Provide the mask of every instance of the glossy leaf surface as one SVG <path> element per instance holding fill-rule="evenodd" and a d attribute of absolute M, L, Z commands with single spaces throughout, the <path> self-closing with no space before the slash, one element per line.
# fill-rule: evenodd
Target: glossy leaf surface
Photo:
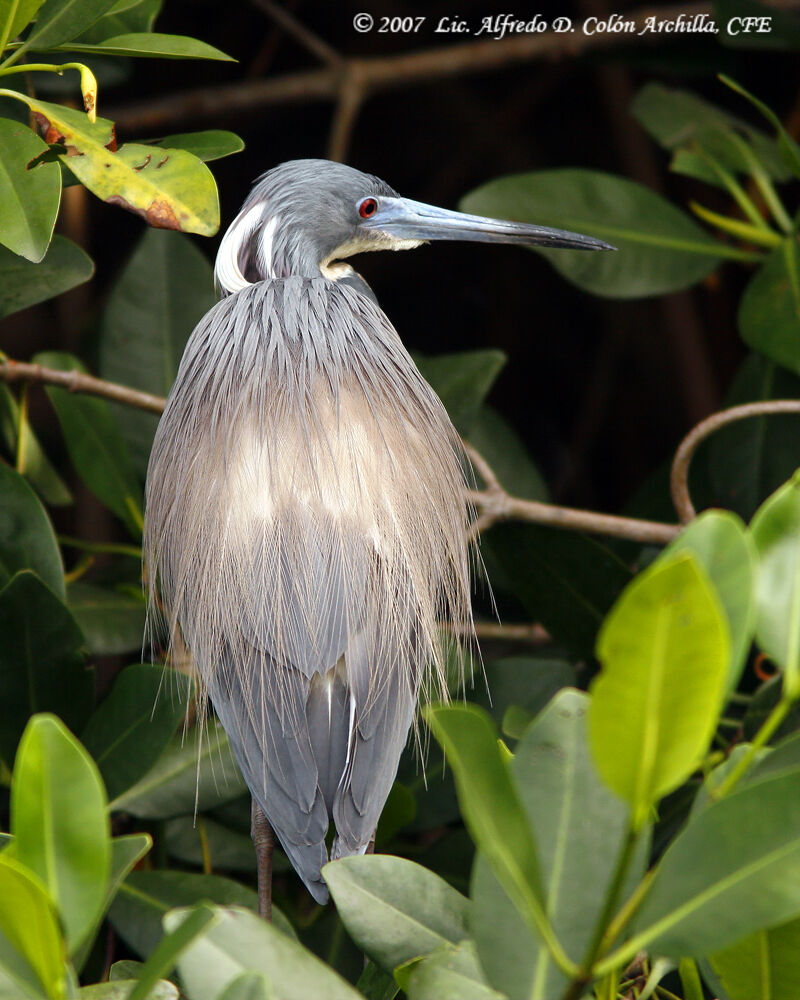
<path fill-rule="evenodd" d="M 359 994 L 344 980 L 297 942 L 250 912 L 235 908 L 217 910 L 219 921 L 192 944 L 179 960 L 179 971 L 192 1000 L 213 1000 L 245 971 L 260 972 L 266 977 L 275 1000 L 306 1000 L 310 997 L 323 997 L 327 1000 L 357 1000 Z M 166 929 L 172 930 L 186 919 L 186 911 L 177 910 L 168 915 L 165 920 Z"/>
<path fill-rule="evenodd" d="M 102 782 L 93 761 L 60 721 L 53 716 L 44 714 L 33 717 L 21 740 L 15 767 L 11 806 L 13 845 L 9 849 L 42 880 L 59 913 L 69 951 L 75 951 L 95 926 L 106 896 L 110 870 L 110 834 Z"/>
<path fill-rule="evenodd" d="M 29 868 L 12 857 L 9 849 L 0 854 L 0 987 L 5 995 L 30 998 L 45 996 L 56 1000 L 64 996 L 64 948 L 57 916 L 43 884 Z"/>
<path fill-rule="evenodd" d="M 38 498 L 19 473 L 0 461 L 0 495 L 3 501 L 0 507 L 0 587 L 5 585 L 16 572 L 30 568 L 60 599 L 65 596 L 64 570 L 61 555 L 50 519 Z"/>
<path fill-rule="evenodd" d="M 111 293 L 103 317 L 100 351 L 100 373 L 101 377 L 165 397 L 172 386 L 185 345 L 192 330 L 215 301 L 212 268 L 205 256 L 183 235 L 148 229 L 142 236 Z M 158 419 L 157 415 L 114 404 L 112 408 L 138 473 L 144 477 Z"/>
<path fill-rule="evenodd" d="M 445 943 L 456 944 L 466 936 L 469 901 L 434 873 L 410 861 L 385 855 L 348 857 L 329 864 L 322 870 L 338 911 L 350 935 L 360 947 L 384 969 L 390 971 L 413 958 L 430 953 Z"/>
<path fill-rule="evenodd" d="M 702 956 L 726 948 L 757 929 L 789 921 L 800 915 L 800 778 L 796 772 L 749 784 L 699 813 L 665 852 L 652 885 L 634 921 L 634 936 L 629 946 L 640 946 L 668 956 Z"/>
<path fill-rule="evenodd" d="M 757 613 L 756 638 L 759 645 L 786 673 L 785 684 L 796 693 L 800 684 L 800 475 L 796 475 L 763 504 L 752 520 L 752 532 L 759 560 L 756 594 Z"/>
<path fill-rule="evenodd" d="M 532 923 L 539 908 L 541 888 L 536 846 L 516 790 L 512 783 L 507 764 L 498 747 L 494 728 L 488 715 L 474 706 L 466 705 L 462 707 L 429 707 L 424 710 L 425 718 L 445 752 L 446 758 L 454 772 L 462 815 L 476 846 L 486 858 L 496 876 L 524 918 Z"/>
<path fill-rule="evenodd" d="M 515 175 L 496 179 L 468 194 L 461 202 L 461 208 L 468 213 L 543 225 L 593 236 L 617 246 L 617 252 L 592 252 L 572 250 L 538 250 L 559 273 L 583 289 L 599 296 L 629 298 L 660 294 L 692 286 L 705 277 L 719 263 L 718 245 L 678 208 L 643 186 L 621 177 L 590 170 L 566 169 Z"/>
<path fill-rule="evenodd" d="M 114 799 L 130 788 L 151 769 L 166 748 L 186 714 L 191 683 L 184 674 L 154 665 L 134 664 L 124 669 L 117 677 L 111 693 L 94 712 L 82 733 L 82 741 L 95 760 L 103 777 L 109 798 Z"/>
<path fill-rule="evenodd" d="M 94 272 L 94 264 L 85 252 L 65 237 L 56 235 L 51 242 L 48 252 L 40 263 L 32 263 L 0 246 L 0 319 L 63 293 L 89 280 Z"/>
<path fill-rule="evenodd" d="M 204 59 L 222 61 L 236 61 L 222 51 L 198 39 L 186 36 L 154 32 L 138 33 L 139 32 L 110 37 L 92 45 L 77 43 L 71 47 L 74 52 L 102 55 L 179 59 Z"/>
<path fill-rule="evenodd" d="M 47 149 L 46 144 L 27 127 L 11 120 L 0 118 L 0 202 L 3 206 L 0 222 L 0 242 L 10 250 L 34 262 L 38 262 L 44 257 L 52 235 L 61 195 L 61 173 L 57 163 L 43 163 L 28 171 L 28 164 Z"/>
<path fill-rule="evenodd" d="M 556 935 L 573 961 L 583 960 L 602 910 L 627 829 L 628 815 L 614 794 L 606 788 L 595 769 L 589 749 L 586 722 L 589 698 L 576 690 L 566 690 L 559 693 L 533 723 L 516 748 L 510 770 L 536 841 L 540 860 L 544 906 Z M 478 857 L 473 872 L 471 929 L 483 970 L 492 986 L 514 1000 L 548 1000 L 564 993 L 569 981 L 554 963 L 545 944 L 532 934 L 491 872 L 484 858 Z M 646 861 L 647 837 L 643 837 L 618 896 L 625 898 L 642 875 Z"/>
<path fill-rule="evenodd" d="M 708 746 L 718 716 L 730 660 L 730 639 L 724 613 L 703 569 L 689 553 L 680 554 L 641 573 L 627 588 L 604 623 L 596 651 L 603 668 L 591 687 L 590 738 L 594 761 L 604 781 L 632 807 L 634 826 L 643 824 L 652 804 L 687 778 Z"/>
<path fill-rule="evenodd" d="M 247 790 L 234 759 L 227 738 L 221 725 L 210 722 L 201 742 L 197 729 L 175 737 L 153 767 L 133 786 L 111 801 L 109 809 L 127 812 L 139 818 L 160 819 L 193 814 L 195 810 L 202 811 L 237 797 Z"/>
<path fill-rule="evenodd" d="M 800 258 L 794 239 L 787 239 L 771 253 L 764 264 L 755 273 L 748 284 L 739 306 L 738 325 L 743 339 L 749 345 L 796 374 L 800 374 Z"/>
<path fill-rule="evenodd" d="M 98 655 L 120 654 L 135 652 L 140 654 L 143 644 L 145 613 L 145 606 L 143 598 L 117 589 L 113 590 L 93 584 L 80 581 L 68 585 L 67 604 L 84 634 L 89 652 Z"/>
<path fill-rule="evenodd" d="M 31 572 L 20 572 L 0 593 L 0 633 L 4 637 L 0 647 L 0 703 L 3 709 L 0 719 L 0 756 L 10 769 L 18 742 L 29 716 L 37 712 L 48 711 L 56 713 L 70 726 L 80 730 L 91 712 L 94 695 L 93 673 L 86 668 L 82 654 L 83 638 L 77 625 L 67 609 L 49 589 Z"/>
<path fill-rule="evenodd" d="M 755 616 L 756 551 L 752 538 L 738 517 L 730 512 L 713 510 L 704 512 L 687 526 L 665 550 L 661 558 L 664 562 L 679 552 L 690 551 L 706 572 L 726 613 L 731 641 L 731 651 L 727 685 L 728 691 L 735 690 L 753 639 Z"/>
<path fill-rule="evenodd" d="M 109 404 L 103 399 L 71 393 L 59 387 L 48 387 L 46 391 L 57 414 L 73 464 L 83 480 L 96 496 L 126 524 L 133 535 L 137 536 L 141 529 L 141 488 L 133 471 L 124 441 L 110 411 Z M 81 362 L 72 355 L 60 352 L 42 352 L 33 359 L 44 366 L 66 371 L 74 370 L 86 371 Z"/>

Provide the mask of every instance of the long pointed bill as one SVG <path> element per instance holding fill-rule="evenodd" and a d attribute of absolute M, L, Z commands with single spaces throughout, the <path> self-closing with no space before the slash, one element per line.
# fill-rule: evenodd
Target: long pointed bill
<path fill-rule="evenodd" d="M 472 241 L 587 250 L 612 250 L 616 248 L 596 238 L 552 228 L 474 216 L 444 209 L 402 198 L 383 198 L 377 212 L 361 223 L 362 229 L 379 230 L 400 239 Z"/>

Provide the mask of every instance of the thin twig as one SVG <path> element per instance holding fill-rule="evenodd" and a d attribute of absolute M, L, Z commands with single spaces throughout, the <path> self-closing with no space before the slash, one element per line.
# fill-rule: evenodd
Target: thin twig
<path fill-rule="evenodd" d="M 692 459 L 699 445 L 708 437 L 724 426 L 742 419 L 758 416 L 787 413 L 800 413 L 800 400 L 770 400 L 743 404 L 716 412 L 693 427 L 681 442 L 675 454 L 671 468 L 670 485 L 672 501 L 681 523 L 686 524 L 696 517 L 696 510 L 691 500 L 688 483 L 689 467 Z"/>
<path fill-rule="evenodd" d="M 304 25 L 287 9 L 269 0 L 251 0 L 254 4 L 262 10 L 289 35 L 295 39 L 300 45 L 323 62 L 332 66 L 340 66 L 344 61 L 342 55 L 338 52 L 323 39 Z"/>
<path fill-rule="evenodd" d="M 553 60 L 628 43 L 632 37 L 660 40 L 666 37 L 655 32 L 637 36 L 649 17 L 661 20 L 711 13 L 711 3 L 701 2 L 648 8 L 629 13 L 625 18 L 634 24 L 636 33 L 607 31 L 585 34 L 578 25 L 574 31 L 533 33 L 485 39 L 386 56 L 347 58 L 342 62 L 319 69 L 262 80 L 251 80 L 194 89 L 110 109 L 108 114 L 122 131 L 154 131 L 174 122 L 184 123 L 188 118 L 224 116 L 253 111 L 269 105 L 320 99 L 339 100 L 344 81 L 355 67 L 361 79 L 365 95 L 376 91 L 416 85 L 422 82 L 489 71 L 538 59 Z"/>
<path fill-rule="evenodd" d="M 551 637 L 547 631 L 540 623 L 514 623 L 504 624 L 497 622 L 474 622 L 474 634 L 481 640 L 498 640 L 516 642 L 525 642 L 537 646 L 542 645 L 550 641 Z M 448 627 L 456 634 L 467 637 L 471 633 L 462 630 L 453 623 L 448 623 Z"/>
<path fill-rule="evenodd" d="M 346 159 L 351 137 L 366 93 L 358 72 L 351 67 L 342 83 L 331 126 L 328 143 L 327 157 L 332 160 L 342 162 Z"/>
<path fill-rule="evenodd" d="M 69 391 L 101 397 L 153 413 L 160 414 L 165 407 L 165 398 L 91 376 L 76 370 L 64 371 L 44 367 L 40 365 L 8 359 L 0 363 L 0 380 L 11 383 L 16 382 L 31 382 L 61 387 Z"/>
<path fill-rule="evenodd" d="M 478 473 L 487 485 L 485 491 L 465 490 L 465 499 L 478 510 L 478 530 L 485 530 L 497 521 L 512 519 L 534 522 L 560 528 L 623 538 L 648 544 L 666 544 L 679 532 L 679 526 L 564 507 L 527 500 L 509 495 L 501 486 L 489 464 L 472 446 L 464 443 Z M 74 392 L 80 392 L 102 397 L 154 413 L 161 413 L 166 405 L 163 398 L 75 371 L 66 372 L 8 359 L 0 363 L 0 380 L 11 382 L 23 381 L 56 385 Z"/>
<path fill-rule="evenodd" d="M 501 490 L 467 491 L 467 498 L 484 517 L 483 530 L 499 520 L 523 520 L 558 528 L 600 534 L 611 537 L 623 538 L 648 544 L 664 545 L 670 542 L 680 532 L 680 525 L 599 513 L 581 509 L 566 507 L 513 497 Z"/>
<path fill-rule="evenodd" d="M 554 527 L 602 534 L 607 536 L 625 538 L 649 544 L 666 544 L 678 534 L 680 527 L 676 525 L 611 515 L 528 500 L 511 496 L 501 485 L 486 459 L 468 443 L 463 443 L 475 470 L 485 483 L 485 490 L 467 490 L 467 498 L 480 514 L 472 526 L 471 536 L 475 537 L 499 521 L 514 519 L 529 521 Z"/>

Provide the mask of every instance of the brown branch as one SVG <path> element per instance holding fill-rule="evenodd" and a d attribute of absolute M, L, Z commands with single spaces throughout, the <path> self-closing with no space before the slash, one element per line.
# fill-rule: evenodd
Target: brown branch
<path fill-rule="evenodd" d="M 319 69 L 262 80 L 251 80 L 190 90 L 110 109 L 108 114 L 120 128 L 129 131 L 157 130 L 173 122 L 182 123 L 191 118 L 229 117 L 234 114 L 250 112 L 270 105 L 320 99 L 339 100 L 344 82 L 353 73 L 362 81 L 364 96 L 378 91 L 416 85 L 422 82 L 489 71 L 538 59 L 553 60 L 628 43 L 636 34 L 608 31 L 586 34 L 578 26 L 574 32 L 548 32 L 506 36 L 500 40 L 488 39 L 437 47 L 389 56 L 351 57 Z M 626 18 L 634 23 L 637 33 L 649 17 L 663 19 L 711 13 L 711 3 L 700 2 L 654 7 L 630 13 Z M 665 36 L 655 32 L 640 37 L 663 41 Z"/>
<path fill-rule="evenodd" d="M 474 623 L 474 634 L 481 640 L 496 640 L 520 642 L 525 642 L 535 645 L 542 645 L 550 641 L 551 637 L 545 628 L 537 623 L 518 623 L 502 624 L 498 622 L 487 622 L 479 621 Z M 464 637 L 469 637 L 472 633 L 468 630 L 458 627 L 453 623 L 447 623 L 447 627 L 455 634 Z"/>
<path fill-rule="evenodd" d="M 328 141 L 327 157 L 332 160 L 344 162 L 347 156 L 351 136 L 358 118 L 366 93 L 364 85 L 357 73 L 350 70 L 343 81 L 339 94 Z"/>
<path fill-rule="evenodd" d="M 160 415 L 166 403 L 164 398 L 91 376 L 76 370 L 64 371 L 47 368 L 37 364 L 26 363 L 8 359 L 0 362 L 0 380 L 11 383 L 16 382 L 30 382 L 53 385 L 75 392 L 104 398 Z"/>
<path fill-rule="evenodd" d="M 673 460 L 670 478 L 670 488 L 672 501 L 681 523 L 686 524 L 697 515 L 690 496 L 688 483 L 689 467 L 692 459 L 699 445 L 708 437 L 724 426 L 745 418 L 775 414 L 800 413 L 800 400 L 769 400 L 744 404 L 716 412 L 693 427 L 680 443 Z"/>
<path fill-rule="evenodd" d="M 465 441 L 467 453 L 476 470 L 486 484 L 484 490 L 467 490 L 467 498 L 480 514 L 471 527 L 471 538 L 497 522 L 510 519 L 528 521 L 558 528 L 601 534 L 612 537 L 624 538 L 649 544 L 666 544 L 678 534 L 680 527 L 676 525 L 604 514 L 523 499 L 509 495 L 501 485 L 485 458 Z"/>
<path fill-rule="evenodd" d="M 622 517 L 563 507 L 513 497 L 503 489 L 485 458 L 465 441 L 467 452 L 477 471 L 486 484 L 485 491 L 467 490 L 464 495 L 480 514 L 472 527 L 470 538 L 500 520 L 517 519 L 565 529 L 595 533 L 653 544 L 666 544 L 679 532 L 679 526 L 644 520 Z M 163 398 L 75 371 L 66 372 L 8 359 L 0 363 L 0 380 L 8 382 L 22 381 L 55 385 L 72 391 L 98 396 L 154 413 L 162 413 L 166 402 Z"/>
<path fill-rule="evenodd" d="M 251 0 L 254 4 L 266 13 L 274 22 L 303 47 L 312 54 L 328 65 L 339 66 L 344 62 L 343 57 L 323 39 L 300 22 L 290 11 L 271 0 Z"/>

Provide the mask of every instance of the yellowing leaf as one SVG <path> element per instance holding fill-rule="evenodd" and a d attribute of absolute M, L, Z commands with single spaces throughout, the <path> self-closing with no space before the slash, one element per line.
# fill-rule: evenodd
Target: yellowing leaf
<path fill-rule="evenodd" d="M 67 148 L 60 158 L 83 184 L 99 198 L 140 215 L 153 227 L 213 235 L 219 227 L 219 203 L 214 177 L 204 163 L 191 153 L 178 149 L 157 149 L 136 143 L 126 144 L 117 151 L 113 122 L 99 118 L 92 123 L 86 114 L 60 105 L 44 102 L 17 92 L 0 90 L 0 95 L 18 97 L 32 109 L 45 142 L 63 144 Z"/>

